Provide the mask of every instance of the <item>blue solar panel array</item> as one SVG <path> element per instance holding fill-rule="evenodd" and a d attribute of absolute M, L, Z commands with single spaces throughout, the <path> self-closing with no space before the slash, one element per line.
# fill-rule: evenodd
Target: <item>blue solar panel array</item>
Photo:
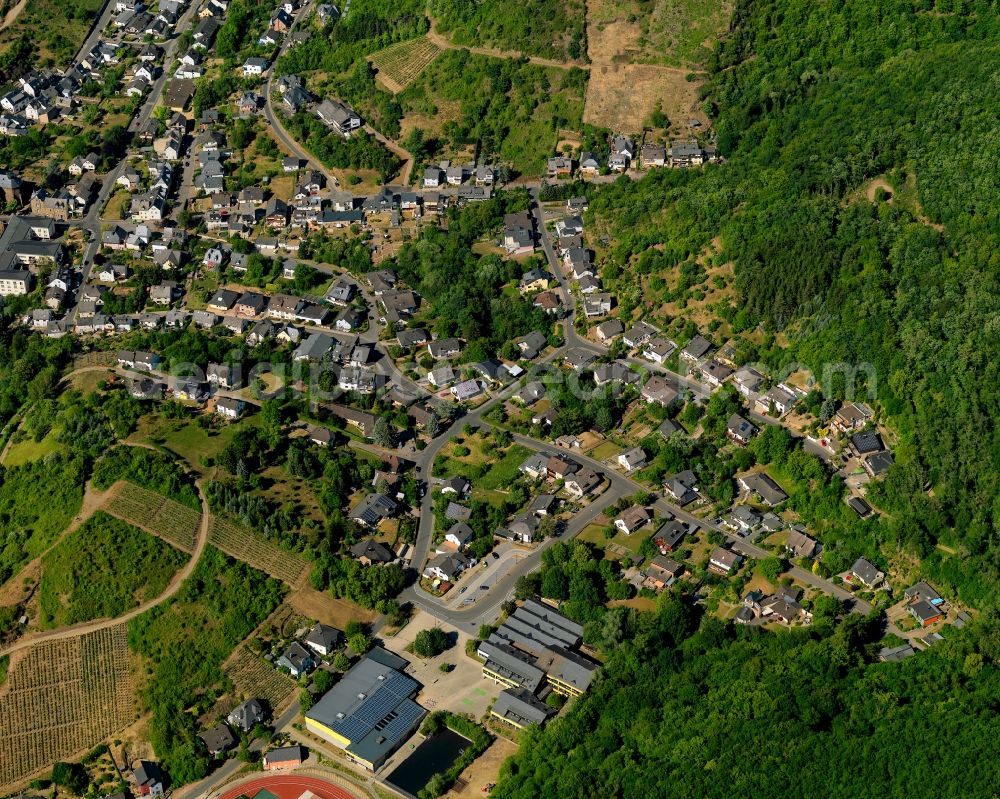
<path fill-rule="evenodd" d="M 350 715 L 339 721 L 332 728 L 351 741 L 358 741 L 390 714 L 401 701 L 415 691 L 418 686 L 415 680 L 399 672 L 392 672 L 384 681 L 377 683 L 374 693 L 361 700 L 361 704 L 351 711 Z"/>

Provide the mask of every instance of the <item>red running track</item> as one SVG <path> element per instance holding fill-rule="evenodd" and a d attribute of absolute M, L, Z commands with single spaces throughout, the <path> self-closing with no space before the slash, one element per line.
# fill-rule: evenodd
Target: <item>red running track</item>
<path fill-rule="evenodd" d="M 310 791 L 323 799 L 357 799 L 352 793 L 321 778 L 310 776 L 289 774 L 285 775 L 276 774 L 261 777 L 242 783 L 220 795 L 219 799 L 232 799 L 244 795 L 252 799 L 259 791 L 266 789 L 280 799 L 297 799 L 306 791 Z"/>

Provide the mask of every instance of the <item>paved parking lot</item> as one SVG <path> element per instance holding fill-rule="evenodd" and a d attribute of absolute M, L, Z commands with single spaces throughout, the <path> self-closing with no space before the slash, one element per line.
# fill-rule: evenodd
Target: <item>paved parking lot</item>
<path fill-rule="evenodd" d="M 454 627 L 439 621 L 424 611 L 418 610 L 408 624 L 396 636 L 385 639 L 386 648 L 406 658 L 411 664 L 406 671 L 424 686 L 417 698 L 418 703 L 429 710 L 444 709 L 456 713 L 471 714 L 478 720 L 483 716 L 491 702 L 496 699 L 502 687 L 482 678 L 482 664 L 465 654 L 465 645 L 470 636 Z M 425 660 L 406 650 L 420 631 L 439 626 L 455 640 L 455 645 L 436 657 Z M 441 664 L 454 664 L 454 669 L 447 673 L 441 671 Z"/>
<path fill-rule="evenodd" d="M 492 554 L 487 555 L 482 562 L 465 574 L 449 593 L 445 600 L 446 604 L 453 609 L 463 609 L 471 607 L 480 599 L 485 598 L 488 594 L 488 589 L 512 570 L 518 562 L 529 554 L 526 550 L 515 547 L 509 542 L 503 542 L 493 551 L 500 557 L 494 558 Z"/>

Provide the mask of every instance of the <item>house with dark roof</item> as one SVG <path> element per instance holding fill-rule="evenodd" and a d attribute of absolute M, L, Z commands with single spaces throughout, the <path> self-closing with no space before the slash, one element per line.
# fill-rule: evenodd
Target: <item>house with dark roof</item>
<path fill-rule="evenodd" d="M 344 640 L 344 634 L 336 628 L 318 622 L 309 632 L 303 641 L 305 645 L 322 657 L 330 656 L 341 646 Z"/>
<path fill-rule="evenodd" d="M 396 557 L 388 547 L 372 538 L 369 538 L 358 542 L 350 547 L 351 555 L 363 565 L 368 566 L 375 564 L 383 564 L 392 562 Z"/>
<path fill-rule="evenodd" d="M 849 448 L 854 455 L 860 457 L 878 452 L 885 449 L 880 436 L 875 430 L 868 430 L 853 434 L 850 438 Z"/>
<path fill-rule="evenodd" d="M 286 668 L 295 679 L 304 674 L 309 674 L 317 668 L 317 662 L 313 654 L 301 644 L 296 641 L 290 644 L 276 661 L 276 665 L 280 668 Z"/>
<path fill-rule="evenodd" d="M 368 495 L 356 505 L 350 513 L 349 517 L 360 524 L 374 528 L 383 521 L 390 518 L 396 514 L 398 507 L 394 500 L 382 494 L 374 493 Z"/>
<path fill-rule="evenodd" d="M 668 477 L 664 482 L 664 489 L 667 496 L 681 507 L 685 506 L 700 499 L 697 478 L 692 470 L 685 470 Z"/>
<path fill-rule="evenodd" d="M 755 472 L 738 477 L 737 482 L 741 489 L 756 497 L 765 504 L 771 507 L 778 505 L 787 500 L 788 496 L 769 475 L 763 472 Z"/>
<path fill-rule="evenodd" d="M 209 754 L 214 757 L 219 755 L 227 751 L 236 745 L 236 740 L 228 726 L 224 723 L 220 723 L 214 727 L 199 734 L 199 737 L 203 742 Z"/>
<path fill-rule="evenodd" d="M 529 726 L 536 725 L 540 726 L 557 711 L 537 698 L 531 691 L 520 687 L 516 688 L 505 688 L 500 693 L 490 712 L 491 717 L 508 724 L 517 729 L 523 729 Z"/>
<path fill-rule="evenodd" d="M 694 336 L 684 348 L 680 352 L 679 357 L 683 360 L 693 364 L 697 363 L 713 349 L 713 345 L 705 338 L 699 334 Z"/>
<path fill-rule="evenodd" d="M 747 444 L 758 431 L 755 426 L 739 414 L 733 414 L 727 422 L 726 431 L 727 437 L 736 443 L 743 445 Z"/>
<path fill-rule="evenodd" d="M 885 578 L 885 574 L 877 569 L 872 563 L 863 558 L 858 558 L 853 565 L 851 569 L 850 575 L 867 588 L 874 589 L 882 585 Z"/>
<path fill-rule="evenodd" d="M 133 770 L 133 776 L 139 796 L 147 797 L 156 797 L 163 796 L 167 781 L 167 777 L 158 763 L 141 759 Z"/>
<path fill-rule="evenodd" d="M 265 753 L 262 758 L 262 764 L 265 771 L 269 771 L 286 768 L 292 768 L 303 763 L 308 755 L 307 750 L 301 744 L 273 749 Z M 267 791 L 263 791 L 257 794 L 258 797 Z"/>
<path fill-rule="evenodd" d="M 870 455 L 862 461 L 862 465 L 866 473 L 871 477 L 878 477 L 885 473 L 892 465 L 894 461 L 891 453 L 887 450 L 881 450 Z"/>
<path fill-rule="evenodd" d="M 441 554 L 433 558 L 426 564 L 423 574 L 427 579 L 435 579 L 447 582 L 452 582 L 474 562 L 459 552 Z"/>
<path fill-rule="evenodd" d="M 228 723 L 242 732 L 248 732 L 256 725 L 265 721 L 268 716 L 263 704 L 257 699 L 252 698 L 245 701 L 233 709 L 227 717 Z"/>
<path fill-rule="evenodd" d="M 686 535 L 697 528 L 693 525 L 689 528 L 674 518 L 665 522 L 652 536 L 653 543 L 657 546 L 663 556 L 674 551 Z"/>
<path fill-rule="evenodd" d="M 858 516 L 863 519 L 868 517 L 874 512 L 871 506 L 866 500 L 861 497 L 855 496 L 851 496 L 847 501 L 848 506 L 857 513 Z"/>

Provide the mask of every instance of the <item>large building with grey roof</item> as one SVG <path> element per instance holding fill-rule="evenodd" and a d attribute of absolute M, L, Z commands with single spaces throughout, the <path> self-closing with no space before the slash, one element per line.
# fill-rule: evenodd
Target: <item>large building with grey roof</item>
<path fill-rule="evenodd" d="M 306 726 L 313 733 L 343 749 L 351 760 L 373 771 L 381 767 L 418 726 L 427 712 L 412 700 L 420 688 L 420 683 L 403 673 L 408 661 L 377 647 L 346 673 L 341 680 L 305 714 Z"/>
<path fill-rule="evenodd" d="M 546 686 L 558 693 L 568 696 L 578 696 L 586 691 L 597 672 L 599 665 L 574 651 L 582 642 L 583 626 L 536 599 L 528 599 L 511 614 L 501 626 L 478 646 L 478 655 L 484 660 L 483 675 L 512 689 L 525 689 L 534 694 Z"/>

